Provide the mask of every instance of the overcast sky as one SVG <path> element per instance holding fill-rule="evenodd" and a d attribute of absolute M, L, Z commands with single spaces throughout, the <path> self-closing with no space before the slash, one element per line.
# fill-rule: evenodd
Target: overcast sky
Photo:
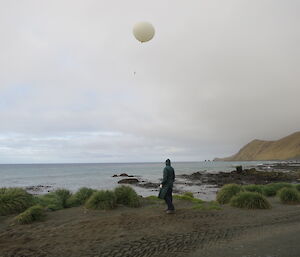
<path fill-rule="evenodd" d="M 175 161 L 198 161 L 231 155 L 245 144 L 254 139 L 275 140 L 300 130 L 300 0 L 191 0 L 187 1 L 177 0 L 62 0 L 34 1 L 0 0 L 0 163 L 77 162 L 125 162 L 162 161 L 168 157 Z M 155 37 L 150 42 L 141 44 L 131 35 L 134 24 L 140 21 L 152 22 L 156 30 Z"/>

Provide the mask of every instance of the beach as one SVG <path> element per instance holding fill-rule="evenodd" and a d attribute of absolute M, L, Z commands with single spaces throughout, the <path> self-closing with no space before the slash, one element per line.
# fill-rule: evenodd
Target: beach
<path fill-rule="evenodd" d="M 192 208 L 193 204 L 187 201 L 175 200 L 176 214 L 167 216 L 164 212 L 165 206 L 163 202 L 153 201 L 145 202 L 141 208 L 134 208 L 120 207 L 114 210 L 106 211 L 88 210 L 82 207 L 71 208 L 49 213 L 45 221 L 35 223 L 28 225 L 18 225 L 10 226 L 12 217 L 0 217 L 0 257 L 23 256 L 33 257 L 40 256 L 62 256 L 66 257 L 71 256 L 127 257 L 140 256 L 176 256 L 180 257 L 185 256 L 194 257 L 198 256 L 213 257 L 219 256 L 276 257 L 298 257 L 300 252 L 299 240 L 300 224 L 300 205 L 282 205 L 277 198 L 269 198 L 273 209 L 265 210 L 244 210 L 224 205 L 221 210 L 197 210 Z"/>
<path fill-rule="evenodd" d="M 17 215 L 0 216 L 0 257 L 58 257 L 81 256 L 96 257 L 144 257 L 149 256 L 181 257 L 185 256 L 192 257 L 236 257 L 298 257 L 300 253 L 299 239 L 300 225 L 300 204 L 283 204 L 277 196 L 267 197 L 271 205 L 271 209 L 242 209 L 233 207 L 228 204 L 219 204 L 215 202 L 216 193 L 224 184 L 235 183 L 245 186 L 251 184 L 265 185 L 270 183 L 289 182 L 292 188 L 300 182 L 298 163 L 279 163 L 260 165 L 260 170 L 253 168 L 220 172 L 212 172 L 198 171 L 190 173 L 180 172 L 175 184 L 174 203 L 177 213 L 169 215 L 165 213 L 166 204 L 157 198 L 157 185 L 153 181 L 148 188 L 144 188 L 143 178 L 136 176 L 141 182 L 129 186 L 135 189 L 140 188 L 146 192 L 146 196 L 139 195 L 141 206 L 137 208 L 132 208 L 119 204 L 113 210 L 93 210 L 84 205 L 77 207 L 68 206 L 56 211 L 48 208 L 44 220 L 25 225 L 17 224 L 13 218 Z M 109 179 L 121 180 L 132 179 L 131 175 L 125 174 L 113 174 L 109 172 Z M 191 189 L 194 193 L 195 198 L 184 199 L 177 196 Z M 43 196 L 38 194 L 34 197 Z"/>

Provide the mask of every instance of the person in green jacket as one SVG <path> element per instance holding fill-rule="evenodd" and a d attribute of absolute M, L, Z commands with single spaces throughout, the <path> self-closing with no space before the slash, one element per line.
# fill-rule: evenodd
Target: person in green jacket
<path fill-rule="evenodd" d="M 174 206 L 172 202 L 172 193 L 173 185 L 175 178 L 175 172 L 173 168 L 172 166 L 171 168 L 171 162 L 168 158 L 165 162 L 166 166 L 163 171 L 163 178 L 160 187 L 159 198 L 164 199 L 168 207 L 166 211 L 168 214 L 176 212 Z"/>

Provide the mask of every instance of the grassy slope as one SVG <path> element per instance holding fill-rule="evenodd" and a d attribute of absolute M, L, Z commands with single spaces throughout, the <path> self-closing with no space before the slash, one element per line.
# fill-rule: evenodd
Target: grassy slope
<path fill-rule="evenodd" d="M 254 140 L 249 143 L 242 148 L 238 153 L 230 157 L 221 159 L 226 161 L 259 160 L 282 160 L 295 159 L 300 158 L 300 132 L 297 132 L 276 141 L 272 141 Z"/>

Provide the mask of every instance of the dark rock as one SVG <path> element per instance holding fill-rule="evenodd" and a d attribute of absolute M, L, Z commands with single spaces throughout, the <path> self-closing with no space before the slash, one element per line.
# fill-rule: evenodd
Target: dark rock
<path fill-rule="evenodd" d="M 274 182 L 291 182 L 296 181 L 300 178 L 300 174 L 296 174 L 292 172 L 291 173 L 276 171 L 259 171 L 254 168 L 250 169 L 245 169 L 241 172 L 236 170 L 229 172 L 220 172 L 216 174 L 212 174 L 208 173 L 201 174 L 200 172 L 196 172 L 192 174 L 187 175 L 180 176 L 191 181 L 195 184 L 199 183 L 206 184 L 213 184 L 217 185 L 221 187 L 226 184 L 235 183 L 244 185 L 249 184 L 264 184 Z"/>
<path fill-rule="evenodd" d="M 126 178 L 128 179 L 123 179 L 119 181 L 118 180 L 118 184 L 135 184 L 139 183 L 139 180 L 135 178 Z"/>
<path fill-rule="evenodd" d="M 294 171 L 296 172 L 300 172 L 300 162 L 298 161 L 288 161 L 284 162 L 281 162 L 269 164 L 260 164 L 259 167 L 260 170 L 270 171 L 280 170 L 284 172 Z"/>
<path fill-rule="evenodd" d="M 45 185 L 38 185 L 34 186 L 31 186 L 25 187 L 25 190 L 32 192 L 41 192 L 47 189 L 51 188 L 51 186 Z"/>
<path fill-rule="evenodd" d="M 138 184 L 139 187 L 148 188 L 158 188 L 160 184 L 159 183 L 145 182 L 147 183 Z"/>
<path fill-rule="evenodd" d="M 241 166 L 236 166 L 236 169 L 237 173 L 242 173 L 243 169 L 243 167 Z"/>
<path fill-rule="evenodd" d="M 130 175 L 129 175 L 126 173 L 122 173 L 119 175 L 115 174 L 111 177 L 134 177 L 136 176 Z"/>
<path fill-rule="evenodd" d="M 187 179 L 195 180 L 202 179 L 200 178 L 204 175 L 198 171 L 197 172 L 190 174 L 184 174 L 176 176 L 179 177 Z"/>

